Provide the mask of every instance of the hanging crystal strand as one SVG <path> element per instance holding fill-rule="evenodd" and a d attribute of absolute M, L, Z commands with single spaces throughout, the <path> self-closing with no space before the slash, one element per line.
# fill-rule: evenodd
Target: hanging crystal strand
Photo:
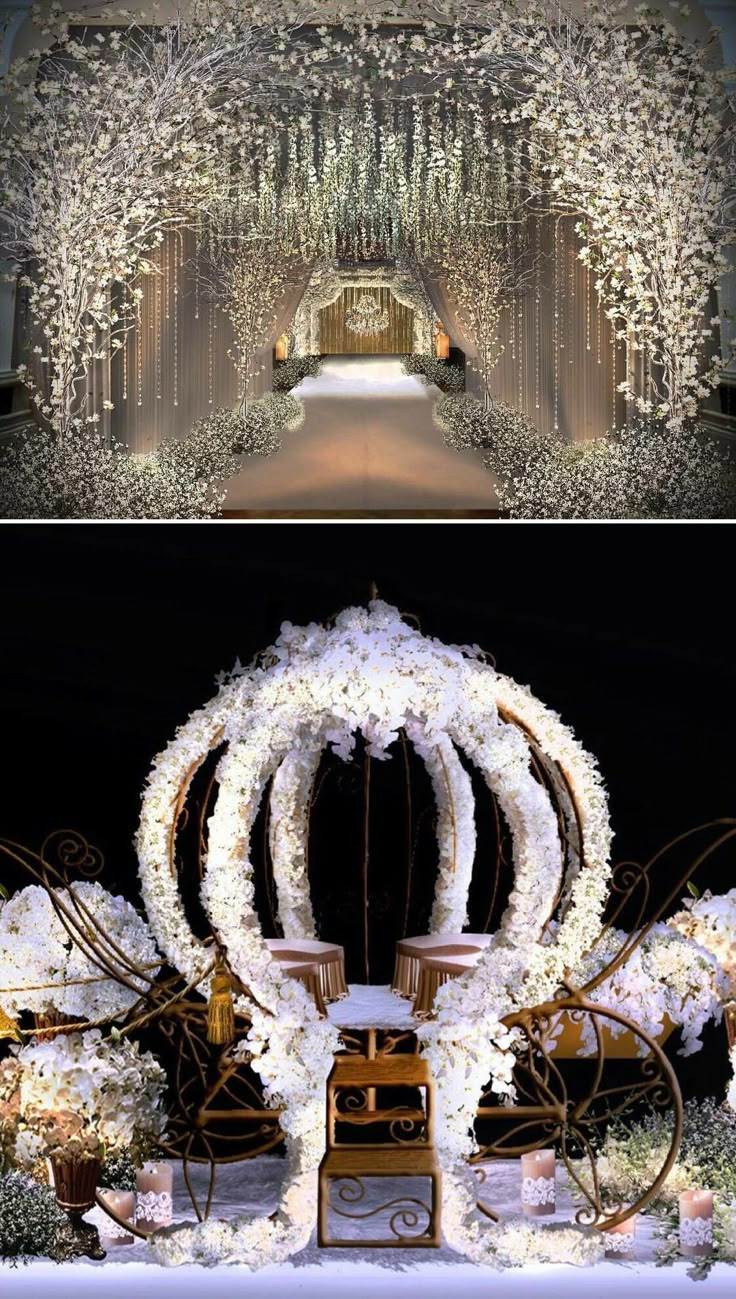
<path fill-rule="evenodd" d="M 513 365 L 516 360 L 516 311 L 514 301 L 509 303 L 507 310 L 510 315 L 510 356 Z"/>
<path fill-rule="evenodd" d="M 123 310 L 123 318 L 122 323 L 123 335 L 122 358 L 122 400 L 126 402 L 128 394 L 128 348 L 130 332 L 129 304 L 126 298 Z"/>
<path fill-rule="evenodd" d="M 558 420 L 559 404 L 559 226 L 558 219 L 555 217 L 554 230 L 553 300 L 553 428 L 556 434 L 559 430 Z"/>
<path fill-rule="evenodd" d="M 163 248 L 163 293 L 164 299 L 165 319 L 169 321 L 170 315 L 170 294 L 171 288 L 170 265 L 170 237 L 167 231 L 164 241 Z"/>
<path fill-rule="evenodd" d="M 615 432 L 616 426 L 616 396 L 617 364 L 616 335 L 615 323 L 611 320 L 611 355 L 612 377 L 612 421 L 611 430 Z"/>
<path fill-rule="evenodd" d="M 195 228 L 195 248 L 194 252 L 195 292 L 195 311 L 194 316 L 195 320 L 199 320 L 200 314 L 200 249 L 202 234 L 202 225 L 201 214 L 198 213 Z"/>
<path fill-rule="evenodd" d="M 523 411 L 525 407 L 524 398 L 524 347 L 526 340 L 524 332 L 524 305 L 523 300 L 519 297 L 519 304 L 516 316 L 516 334 L 517 342 L 516 346 L 519 363 L 519 410 Z"/>
<path fill-rule="evenodd" d="M 602 365 L 602 302 L 600 290 L 597 291 L 597 306 L 596 310 L 597 314 L 597 361 L 598 365 Z"/>
<path fill-rule="evenodd" d="M 539 217 L 535 215 L 534 222 L 535 288 L 534 325 L 535 373 L 535 409 L 540 410 L 540 344 L 541 340 L 540 321 L 540 304 L 541 290 L 539 252 L 540 248 L 539 233 Z"/>
<path fill-rule="evenodd" d="M 558 328 L 559 350 L 565 349 L 566 321 L 567 316 L 565 291 L 566 285 L 566 232 L 564 223 L 558 220 L 559 230 L 557 243 L 556 260 L 560 265 L 557 271 L 558 293 Z"/>
<path fill-rule="evenodd" d="M 208 403 L 213 405 L 213 341 L 214 319 L 214 306 L 211 299 L 208 304 Z"/>
<path fill-rule="evenodd" d="M 173 406 L 178 407 L 178 379 L 179 357 L 178 314 L 179 280 L 179 270 L 183 260 L 183 236 L 181 231 L 176 231 L 174 236 L 173 255 Z"/>
<path fill-rule="evenodd" d="M 585 308 L 586 330 L 586 351 L 591 352 L 591 321 L 590 298 L 590 268 L 586 261 L 584 274 L 585 284 Z"/>
<path fill-rule="evenodd" d="M 162 333 L 162 319 L 163 297 L 162 288 L 163 266 L 163 250 L 160 245 L 157 262 L 156 279 L 155 311 L 156 321 L 156 399 L 161 401 L 161 380 L 162 360 L 161 355 Z"/>
<path fill-rule="evenodd" d="M 576 313 L 572 307 L 576 297 L 575 290 L 575 273 L 576 267 L 575 232 L 572 226 L 569 232 L 568 248 L 569 270 L 569 286 L 568 295 L 569 308 L 568 315 L 569 323 L 568 327 L 569 331 L 568 364 L 572 365 L 574 361 L 573 331 L 575 327 Z"/>
<path fill-rule="evenodd" d="M 138 407 L 142 407 L 142 319 L 141 296 L 136 299 L 136 322 L 135 326 L 136 344 L 136 381 L 137 403 Z"/>

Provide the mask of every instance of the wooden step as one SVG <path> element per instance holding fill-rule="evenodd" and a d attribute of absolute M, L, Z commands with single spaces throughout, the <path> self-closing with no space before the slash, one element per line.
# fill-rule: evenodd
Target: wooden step
<path fill-rule="evenodd" d="M 415 1086 L 426 1087 L 430 1082 L 430 1073 L 427 1063 L 422 1057 L 415 1055 L 388 1055 L 384 1054 L 372 1059 L 354 1055 L 337 1056 L 329 1078 L 329 1085 L 335 1087 Z"/>
<path fill-rule="evenodd" d="M 427 1122 L 427 1115 L 425 1111 L 418 1108 L 398 1107 L 391 1109 L 380 1109 L 353 1111 L 335 1111 L 334 1116 L 335 1122 L 342 1122 L 359 1125 L 364 1125 L 383 1122 L 407 1121 L 413 1123 Z"/>
<path fill-rule="evenodd" d="M 373 1177 L 378 1176 L 428 1176 L 436 1179 L 440 1176 L 435 1151 L 420 1145 L 408 1147 L 398 1146 L 376 1148 L 356 1147 L 327 1151 L 320 1165 L 320 1176 L 335 1178 L 357 1176 Z"/>

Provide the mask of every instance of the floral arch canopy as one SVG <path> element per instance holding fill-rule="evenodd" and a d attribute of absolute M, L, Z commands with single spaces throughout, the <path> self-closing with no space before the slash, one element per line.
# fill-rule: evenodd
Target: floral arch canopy
<path fill-rule="evenodd" d="M 513 837 L 514 885 L 500 928 L 474 971 L 439 993 L 437 1020 L 419 1033 L 438 1081 L 446 1231 L 467 1252 L 471 1247 L 462 1221 L 469 1174 L 464 1163 L 476 1100 L 490 1071 L 497 1091 L 513 1093 L 511 1037 L 501 1021 L 516 1005 L 537 1003 L 550 994 L 596 936 L 609 885 L 607 805 L 596 765 L 554 713 L 488 663 L 478 647 L 449 646 L 423 635 L 390 606 L 374 599 L 368 609 L 346 609 L 328 627 L 283 625 L 278 641 L 250 668 L 227 680 L 211 703 L 194 713 L 154 764 L 144 797 L 138 840 L 142 893 L 152 929 L 172 964 L 193 982 L 203 979 L 212 958 L 190 929 L 172 866 L 177 820 L 194 773 L 214 747 L 226 746 L 217 766 L 218 793 L 212 816 L 201 894 L 210 921 L 244 992 L 239 1007 L 253 1023 L 243 1048 L 265 1083 L 267 1096 L 282 1105 L 281 1122 L 289 1139 L 290 1180 L 275 1222 L 242 1222 L 238 1256 L 261 1257 L 266 1233 L 270 1258 L 285 1257 L 307 1239 L 312 1225 L 313 1183 L 323 1146 L 324 1085 L 339 1038 L 333 1024 L 319 1017 L 303 987 L 284 976 L 264 945 L 255 908 L 249 836 L 268 779 L 273 778 L 273 857 L 282 923 L 288 937 L 314 934 L 305 860 L 306 804 L 319 755 L 326 746 L 349 762 L 360 729 L 369 755 L 385 758 L 401 727 L 427 765 L 437 798 L 440 869 L 432 923 L 435 930 L 464 923 L 475 845 L 472 793 L 458 750 L 478 767 L 502 807 Z M 206 1225 L 157 1246 L 164 1261 L 204 1258 L 211 1226 Z M 532 769 L 534 755 L 547 762 L 566 798 L 568 822 L 563 848 L 557 814 Z M 552 936 L 545 930 L 554 913 L 559 921 Z"/>

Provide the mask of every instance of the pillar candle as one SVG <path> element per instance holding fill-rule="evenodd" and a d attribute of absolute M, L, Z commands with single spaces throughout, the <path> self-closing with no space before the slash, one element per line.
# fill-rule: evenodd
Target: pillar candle
<path fill-rule="evenodd" d="M 170 1225 L 172 1218 L 172 1202 L 173 1170 L 170 1164 L 154 1161 L 145 1163 L 137 1175 L 136 1225 L 144 1232 L 152 1232 L 160 1227 Z"/>
<path fill-rule="evenodd" d="M 632 1216 L 608 1229 L 604 1232 L 605 1244 L 605 1257 L 610 1258 L 629 1259 L 634 1256 L 634 1250 L 636 1227 L 636 1215 Z"/>
<path fill-rule="evenodd" d="M 134 1244 L 134 1237 L 100 1209 L 97 1222 L 101 1244 L 106 1248 Z M 99 1193 L 102 1200 L 110 1206 L 119 1216 L 132 1225 L 135 1220 L 135 1196 L 133 1192 L 125 1191 L 117 1191 L 106 1188 L 101 1188 Z"/>
<path fill-rule="evenodd" d="M 680 1253 L 687 1256 L 703 1256 L 711 1253 L 713 1246 L 713 1193 L 706 1190 L 695 1190 L 681 1193 L 679 1197 L 679 1214 L 680 1224 L 679 1231 Z"/>
<path fill-rule="evenodd" d="M 523 1215 L 534 1216 L 555 1214 L 555 1152 L 551 1149 L 543 1149 L 521 1156 L 522 1189 L 521 1193 Z"/>

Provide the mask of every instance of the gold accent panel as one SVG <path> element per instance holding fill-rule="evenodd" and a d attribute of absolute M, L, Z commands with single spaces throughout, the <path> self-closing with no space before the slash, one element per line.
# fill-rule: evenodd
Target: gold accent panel
<path fill-rule="evenodd" d="M 403 355 L 413 352 L 414 311 L 395 300 L 389 288 L 369 288 L 353 287 L 344 289 L 341 295 L 334 303 L 320 309 L 320 352 L 325 355 L 358 354 Z M 378 301 L 380 309 L 389 312 L 389 325 L 381 334 L 368 336 L 355 333 L 346 327 L 344 318 L 346 310 L 356 305 L 363 295 L 374 297 Z"/>

